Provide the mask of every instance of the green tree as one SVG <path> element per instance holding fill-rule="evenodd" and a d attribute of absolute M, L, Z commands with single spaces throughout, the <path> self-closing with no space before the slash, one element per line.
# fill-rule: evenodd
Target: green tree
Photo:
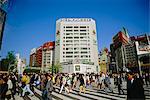
<path fill-rule="evenodd" d="M 16 60 L 16 58 L 14 52 L 15 51 L 10 51 L 10 53 L 9 51 L 6 57 L 6 59 L 7 59 L 9 64 L 15 64 Z"/>
<path fill-rule="evenodd" d="M 62 72 L 62 67 L 60 63 L 58 63 L 52 66 L 50 66 L 50 71 L 51 73 L 55 73 Z M 53 68 L 53 72 L 52 70 Z"/>
<path fill-rule="evenodd" d="M 0 69 L 5 71 L 9 71 L 7 70 L 9 69 L 13 70 L 15 68 L 16 62 L 16 58 L 13 51 L 10 51 L 10 53 L 9 51 L 6 57 L 7 58 L 2 59 L 1 62 L 1 68 Z M 9 68 L 10 67 L 12 68 Z"/>

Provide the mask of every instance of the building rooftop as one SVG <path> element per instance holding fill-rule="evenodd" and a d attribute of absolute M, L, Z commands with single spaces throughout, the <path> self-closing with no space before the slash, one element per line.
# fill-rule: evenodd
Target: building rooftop
<path fill-rule="evenodd" d="M 60 22 L 86 22 L 95 21 L 91 18 L 61 18 L 56 21 Z"/>

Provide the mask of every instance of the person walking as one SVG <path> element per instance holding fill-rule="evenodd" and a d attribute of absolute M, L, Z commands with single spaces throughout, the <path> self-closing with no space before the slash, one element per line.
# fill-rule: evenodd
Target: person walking
<path fill-rule="evenodd" d="M 31 95 L 32 97 L 34 94 L 30 89 L 30 84 L 29 86 L 30 80 L 29 76 L 25 73 L 24 72 L 24 76 L 23 74 L 22 80 L 25 84 L 25 87 L 24 85 L 22 96 L 26 95 L 25 94 L 25 92 L 29 92 Z"/>
<path fill-rule="evenodd" d="M 102 83 L 103 79 L 102 78 L 102 74 L 98 75 L 98 83 L 97 88 L 101 89 L 102 87 Z"/>
<path fill-rule="evenodd" d="M 120 95 L 122 91 L 123 95 L 124 93 L 124 92 L 122 88 L 121 89 L 122 83 L 122 79 L 120 74 L 118 74 L 117 83 L 118 87 L 118 91 Z"/>
<path fill-rule="evenodd" d="M 104 88 L 106 95 L 108 91 L 107 92 L 108 88 L 113 94 L 113 90 L 110 86 L 111 82 L 110 83 L 110 78 L 108 74 L 106 74 L 104 81 L 105 86 L 105 90 Z"/>
<path fill-rule="evenodd" d="M 64 75 L 61 82 L 61 88 L 59 93 L 61 93 L 64 87 L 65 87 L 65 92 L 68 92 L 69 94 L 69 91 L 67 87 L 69 86 L 67 85 L 66 81 L 67 83 L 66 76 Z"/>
<path fill-rule="evenodd" d="M 127 100 L 145 100 L 145 98 L 143 84 L 141 77 L 140 78 L 139 74 L 134 74 L 136 75 L 129 75 L 129 78 L 127 84 Z"/>
<path fill-rule="evenodd" d="M 7 80 L 8 90 L 6 94 L 10 91 L 10 93 L 11 94 L 7 95 L 7 98 L 8 100 L 11 99 L 11 95 L 13 98 L 13 100 L 15 100 L 13 93 L 12 87 L 13 89 L 13 84 L 11 80 L 11 76 L 8 76 L 8 82 Z"/>
<path fill-rule="evenodd" d="M 1 100 L 5 100 L 6 96 L 6 92 L 8 91 L 7 79 L 5 75 L 2 75 L 2 78 L 0 80 L 0 98 Z"/>
<path fill-rule="evenodd" d="M 81 92 L 85 93 L 85 83 L 83 82 L 85 82 L 83 77 L 81 73 L 79 77 L 80 85 L 80 89 L 79 94 L 81 94 Z"/>
<path fill-rule="evenodd" d="M 17 87 L 16 84 L 18 84 L 17 80 L 17 76 L 16 78 L 15 74 L 12 74 L 11 80 L 13 85 L 12 89 L 13 93 L 13 97 L 15 95 L 17 91 L 16 92 Z"/>
<path fill-rule="evenodd" d="M 148 86 L 148 82 L 150 85 L 149 81 L 150 83 L 149 74 L 147 72 L 145 75 L 145 81 L 147 88 Z"/>
<path fill-rule="evenodd" d="M 47 99 L 45 100 L 52 100 L 52 95 L 53 87 L 52 76 L 48 75 L 47 76 L 47 81 L 48 79 L 46 86 L 47 95 Z"/>
<path fill-rule="evenodd" d="M 47 96 L 46 83 L 47 85 L 47 79 L 45 74 L 42 74 L 41 77 L 41 82 L 40 87 L 42 91 L 42 99 L 45 100 L 46 100 Z"/>

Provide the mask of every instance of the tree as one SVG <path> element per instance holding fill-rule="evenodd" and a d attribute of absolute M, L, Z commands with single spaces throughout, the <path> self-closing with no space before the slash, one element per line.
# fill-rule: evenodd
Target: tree
<path fill-rule="evenodd" d="M 6 59 L 7 59 L 9 64 L 15 64 L 16 60 L 16 58 L 14 52 L 15 51 L 10 51 L 10 53 L 9 51 L 6 57 Z"/>
<path fill-rule="evenodd" d="M 10 53 L 9 51 L 6 57 L 6 58 L 1 60 L 1 63 L 2 67 L 1 65 L 2 69 L 3 70 L 7 71 L 9 69 L 13 70 L 15 68 L 16 62 L 16 58 L 13 51 L 10 51 Z M 13 65 L 13 66 L 12 67 L 12 65 Z M 12 68 L 9 68 L 10 67 Z"/>
<path fill-rule="evenodd" d="M 55 64 L 54 69 L 55 67 L 55 73 L 62 72 L 62 67 L 60 63 L 56 63 L 58 64 Z"/>

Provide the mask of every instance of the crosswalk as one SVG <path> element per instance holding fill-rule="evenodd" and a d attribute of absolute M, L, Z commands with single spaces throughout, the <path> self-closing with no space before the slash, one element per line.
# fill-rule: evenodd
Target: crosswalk
<path fill-rule="evenodd" d="M 87 89 L 84 95 L 84 93 L 79 94 L 79 89 L 77 88 L 72 90 L 69 94 L 64 92 L 63 91 L 60 95 L 59 91 L 60 87 L 56 86 L 54 86 L 55 90 L 55 91 L 52 92 L 52 94 L 53 100 L 126 100 L 127 96 L 126 94 L 127 92 L 125 88 L 124 90 L 125 94 L 119 95 L 118 96 L 118 92 L 117 88 L 114 88 L 113 91 L 114 91 L 113 93 L 109 92 L 107 94 L 103 91 L 105 90 L 98 90 L 95 88 L 91 89 Z M 34 88 L 35 94 L 35 95 L 31 97 L 32 96 L 26 96 L 23 98 L 18 96 L 14 97 L 18 99 L 17 100 L 42 100 L 42 91 L 36 87 Z M 144 86 L 146 98 L 146 100 L 150 100 L 150 87 L 148 87 Z"/>

